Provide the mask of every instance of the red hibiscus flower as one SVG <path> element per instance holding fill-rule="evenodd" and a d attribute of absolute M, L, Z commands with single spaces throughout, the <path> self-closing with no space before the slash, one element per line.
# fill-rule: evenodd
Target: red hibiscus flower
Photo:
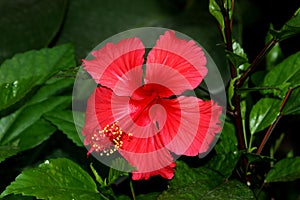
<path fill-rule="evenodd" d="M 87 105 L 85 124 L 82 132 L 85 137 L 84 143 L 90 147 L 88 154 L 94 152 L 102 156 L 108 156 L 118 151 L 136 170 L 131 173 L 134 180 L 147 179 L 152 176 L 159 175 L 168 179 L 173 178 L 175 163 L 170 152 L 180 155 L 194 156 L 208 151 L 217 134 L 221 131 L 219 118 L 223 109 L 211 100 L 207 101 L 191 96 L 182 96 L 183 92 L 195 89 L 201 82 L 207 73 L 205 56 L 201 48 L 193 41 L 188 41 L 177 38 L 174 31 L 166 31 L 158 40 L 147 56 L 145 67 L 143 67 L 145 50 L 144 46 L 139 38 L 132 38 L 124 39 L 115 44 L 109 43 L 102 48 L 91 53 L 95 57 L 91 60 L 83 60 L 85 69 L 99 85 L 88 100 Z"/>

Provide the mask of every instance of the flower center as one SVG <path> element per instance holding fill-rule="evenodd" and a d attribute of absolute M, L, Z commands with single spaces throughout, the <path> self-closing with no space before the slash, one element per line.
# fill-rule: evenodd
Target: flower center
<path fill-rule="evenodd" d="M 133 134 L 124 132 L 123 133 L 122 128 L 121 129 L 118 125 L 118 121 L 111 124 L 106 125 L 103 130 L 99 130 L 95 132 L 91 138 L 91 148 L 88 153 L 89 154 L 94 151 L 96 152 L 100 152 L 100 156 L 104 155 L 108 156 L 112 154 L 116 151 L 123 146 L 124 141 L 129 141 Z"/>

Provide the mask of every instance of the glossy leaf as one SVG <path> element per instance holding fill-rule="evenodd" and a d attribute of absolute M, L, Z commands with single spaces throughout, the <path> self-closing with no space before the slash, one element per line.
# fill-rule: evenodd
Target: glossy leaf
<path fill-rule="evenodd" d="M 300 179 L 300 157 L 296 157 L 292 158 L 288 158 L 281 160 L 275 164 L 273 168 L 269 171 L 267 175 L 266 174 L 265 182 L 280 182 L 293 181 L 297 179 Z"/>
<path fill-rule="evenodd" d="M 61 70 L 75 66 L 73 51 L 73 47 L 70 45 L 64 45 L 48 49 L 44 49 L 37 51 L 31 51 L 21 54 L 16 55 L 11 59 L 7 60 L 1 65 L 0 70 L 0 91 L 2 95 L 0 97 L 0 111 L 14 104 L 23 98 L 27 94 L 35 87 L 43 83 L 50 77 Z"/>
<path fill-rule="evenodd" d="M 26 105 L 30 105 L 34 104 L 47 100 L 49 97 L 54 96 L 62 95 L 66 93 L 68 91 L 72 91 L 72 88 L 74 83 L 74 79 L 72 78 L 52 78 L 49 80 L 41 87 L 39 89 L 34 95 L 27 103 Z"/>
<path fill-rule="evenodd" d="M 104 197 L 97 191 L 97 187 L 95 183 L 88 173 L 82 169 L 82 168 L 72 161 L 64 158 L 55 159 L 47 160 L 36 168 L 24 170 L 16 179 L 16 180 L 9 185 L 1 195 L 4 196 L 10 194 L 21 194 L 27 196 L 34 196 L 41 199 L 59 200 L 60 199 L 96 199 L 94 200 L 104 199 Z"/>
<path fill-rule="evenodd" d="M 230 80 L 228 90 L 227 96 L 230 108 L 233 110 L 234 110 L 234 107 L 232 101 L 235 91 L 235 85 L 234 87 L 236 80 L 239 78 L 237 77 L 235 78 Z"/>
<path fill-rule="evenodd" d="M 249 66 L 247 65 L 243 65 L 245 64 L 249 61 L 245 58 L 236 54 L 231 52 L 227 52 L 226 57 L 227 55 L 227 57 L 233 65 L 237 68 L 242 68 L 240 69 L 244 70 L 247 68 L 244 66 Z"/>
<path fill-rule="evenodd" d="M 189 168 L 186 164 L 181 162 L 177 162 L 177 166 L 174 179 L 170 182 L 170 186 L 168 190 L 163 192 L 158 198 L 159 199 L 167 200 L 172 199 L 172 200 L 187 199 L 193 200 L 204 199 L 209 199 L 213 200 L 218 199 L 254 199 L 254 195 L 248 187 L 241 183 L 235 180 L 224 182 L 223 178 L 217 173 L 209 169 L 204 167 L 196 168 Z"/>
<path fill-rule="evenodd" d="M 223 32 L 225 27 L 224 21 L 224 18 L 222 14 L 221 9 L 217 2 L 215 1 L 217 0 L 209 0 L 209 11 L 215 18 L 220 26 Z M 223 33 L 224 35 L 224 32 Z"/>
<path fill-rule="evenodd" d="M 248 58 L 246 54 L 241 46 L 237 41 L 233 41 L 232 48 L 233 48 L 233 52 L 225 52 L 227 53 L 226 55 L 227 57 L 233 65 L 237 68 L 241 70 L 246 70 L 249 65 L 248 60 Z"/>
<path fill-rule="evenodd" d="M 102 178 L 98 173 L 96 169 L 94 168 L 92 163 L 91 162 L 90 167 L 94 175 L 96 180 L 100 185 L 102 187 L 103 187 L 107 186 L 106 179 L 104 181 Z"/>
<path fill-rule="evenodd" d="M 22 0 L 1 0 L 0 7 L 0 28 L 1 38 L 6 38 L 0 40 L 0 63 L 2 63 L 5 59 L 10 57 L 17 53 L 19 53 L 33 49 L 39 49 L 48 46 L 58 32 L 62 24 L 67 6 L 67 0 L 45 0 L 41 1 L 29 0 L 24 1 Z"/>
<path fill-rule="evenodd" d="M 284 56 L 280 46 L 279 43 L 276 43 L 266 56 L 266 67 L 269 72 L 272 69 L 283 60 Z M 272 35 L 269 33 L 266 38 L 266 43 L 270 41 L 272 39 Z M 272 24 L 271 27 L 272 29 Z"/>
<path fill-rule="evenodd" d="M 66 96 L 67 97 L 54 97 L 50 98 L 47 100 L 40 103 L 29 106 L 20 111 L 17 111 L 17 114 L 13 117 L 15 117 L 12 124 L 8 127 L 6 127 L 7 131 L 6 132 L 1 139 L 1 143 L 4 144 L 9 143 L 12 139 L 17 137 L 21 132 L 25 130 L 31 125 L 35 122 L 40 119 L 43 114 L 61 106 L 64 107 L 70 104 L 71 98 Z M 2 132 L 0 135 L 2 136 Z"/>
<path fill-rule="evenodd" d="M 44 115 L 44 117 L 48 120 L 60 130 L 67 135 L 67 137 L 73 141 L 77 146 L 84 146 L 83 143 L 83 138 L 81 134 L 77 132 L 77 130 L 74 123 L 72 111 L 70 110 L 62 110 L 58 111 L 54 110 L 50 112 L 49 112 Z"/>
<path fill-rule="evenodd" d="M 281 104 L 281 100 L 277 99 L 267 98 L 263 98 L 258 101 L 253 107 L 250 113 L 249 123 L 251 135 L 252 134 L 263 130 L 269 126 L 274 122 L 276 118 L 279 114 L 280 104 Z"/>
<path fill-rule="evenodd" d="M 300 78 L 299 80 L 300 74 L 300 52 L 297 52 L 284 60 L 279 64 L 274 67 L 266 76 L 264 80 L 264 86 L 277 86 L 286 83 L 290 83 L 290 87 L 294 87 L 300 85 Z"/>
<path fill-rule="evenodd" d="M 0 111 L 12 105 L 13 105 L 21 99 L 25 97 L 25 95 L 29 93 L 37 83 L 40 79 L 40 77 L 38 76 L 32 76 L 29 78 L 19 79 L 12 82 L 0 83 L 0 107 Z"/>
<path fill-rule="evenodd" d="M 292 37 L 300 33 L 300 8 L 298 8 L 298 9 L 290 20 L 286 22 L 280 30 L 275 30 L 271 29 L 270 32 L 276 40 L 284 40 L 288 38 Z"/>
<path fill-rule="evenodd" d="M 217 20 L 220 27 L 221 28 L 224 40 L 225 41 L 226 41 L 225 36 L 225 27 L 224 16 L 223 9 L 225 12 L 225 9 L 228 13 L 229 20 L 231 20 L 232 16 L 232 10 L 231 1 L 229 0 L 222 1 L 210 0 L 209 3 L 209 11 L 216 19 Z M 223 2 L 223 6 L 222 4 Z"/>
<path fill-rule="evenodd" d="M 13 113 L 0 119 L 0 145 L 1 149 L 0 158 L 0 162 L 9 157 L 16 154 L 21 151 L 31 148 L 39 144 L 47 139 L 56 129 L 52 125 L 47 122 L 41 121 L 41 118 L 44 113 L 48 112 L 53 109 L 70 105 L 71 101 L 71 97 L 53 97 L 40 103 L 27 106 L 26 105 L 20 109 Z M 41 127 L 41 130 L 38 128 Z"/>

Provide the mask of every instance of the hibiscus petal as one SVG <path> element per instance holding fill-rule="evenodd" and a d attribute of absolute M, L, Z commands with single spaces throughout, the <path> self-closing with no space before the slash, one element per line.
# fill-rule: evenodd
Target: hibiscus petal
<path fill-rule="evenodd" d="M 219 119 L 223 108 L 212 101 L 203 101 L 195 97 L 183 97 L 183 96 L 176 99 L 170 100 L 164 100 L 163 104 L 168 114 L 167 119 L 164 126 L 160 132 L 159 135 L 165 146 L 171 151 L 179 155 L 195 156 L 199 153 L 203 153 L 209 150 L 210 146 L 216 137 L 216 136 L 221 130 L 220 122 Z"/>
<path fill-rule="evenodd" d="M 217 134 L 221 132 L 222 128 L 221 126 L 220 117 L 222 113 L 222 107 L 220 106 L 216 103 L 211 100 L 209 101 L 201 101 L 199 102 L 200 112 L 200 117 L 203 116 L 205 117 L 200 118 L 200 122 L 197 135 L 195 139 L 188 149 L 185 153 L 184 155 L 188 155 L 192 156 L 197 154 L 196 153 L 197 150 L 199 154 L 204 154 L 208 152 L 216 142 Z"/>
<path fill-rule="evenodd" d="M 137 170 L 133 172 L 133 179 L 136 180 L 143 179 L 147 179 L 151 176 L 160 175 L 165 178 L 170 179 L 173 177 L 175 164 L 172 157 L 170 153 L 162 144 L 158 137 L 155 136 L 147 138 L 138 138 L 133 136 L 130 142 L 125 143 L 119 151 L 123 157 L 131 163 Z"/>
<path fill-rule="evenodd" d="M 143 57 L 145 52 L 144 46 L 140 39 L 136 38 L 127 38 L 129 39 L 124 39 L 119 42 L 115 44 L 111 43 L 107 43 L 104 47 L 98 50 L 93 51 L 92 54 L 95 57 L 91 60 L 83 60 L 83 65 L 85 70 L 91 75 L 95 82 L 111 89 L 118 95 L 118 91 L 114 89 L 118 82 L 118 88 L 123 90 L 119 92 L 121 93 L 130 94 L 133 90 L 133 88 L 136 88 L 141 85 L 142 81 L 142 65 L 144 61 Z"/>
<path fill-rule="evenodd" d="M 176 94 L 180 94 L 189 89 L 193 89 L 198 86 L 203 79 L 207 73 L 206 63 L 206 59 L 204 53 L 200 47 L 192 40 L 188 41 L 181 39 L 177 38 L 174 31 L 167 31 L 164 35 L 160 36 L 160 37 L 153 49 L 149 53 L 147 59 L 146 68 L 145 83 L 157 83 L 165 86 L 171 90 Z"/>
<path fill-rule="evenodd" d="M 90 96 L 87 102 L 87 104 L 85 120 L 84 126 L 82 130 L 82 135 L 86 137 L 85 138 L 84 144 L 86 145 L 90 144 L 91 138 L 98 130 L 102 130 L 105 126 L 105 125 L 110 123 L 113 121 L 112 117 L 107 117 L 103 119 L 106 119 L 102 121 L 102 125 L 99 123 L 97 115 L 100 113 L 105 116 L 112 116 L 109 108 L 110 106 L 110 100 L 112 95 L 112 91 L 109 89 L 102 87 L 100 87 L 95 89 L 95 90 Z M 97 106 L 96 108 L 96 104 L 100 104 L 103 106 Z"/>
<path fill-rule="evenodd" d="M 174 169 L 175 165 L 172 157 L 169 152 L 162 144 L 159 138 L 154 135 L 159 131 L 158 130 L 154 122 L 150 121 L 150 122 L 141 126 L 135 124 L 130 115 L 131 109 L 129 97 L 120 97 L 114 94 L 110 89 L 103 87 L 98 87 L 90 97 L 88 101 L 85 124 L 82 131 L 85 138 L 85 145 L 92 145 L 92 138 L 95 132 L 102 130 L 107 125 L 119 121 L 120 128 L 125 132 L 132 131 L 133 136 L 127 137 L 122 142 L 123 145 L 118 149 L 121 154 L 131 165 L 136 167 L 138 169 L 133 174 L 133 180 L 147 179 L 151 176 L 160 175 L 165 178 L 171 179 L 174 174 Z M 154 115 L 159 109 L 158 105 L 151 107 L 150 112 L 149 110 L 150 115 Z M 115 145 L 111 142 L 104 141 L 107 146 L 112 146 Z M 92 152 L 93 149 L 89 151 Z"/>
<path fill-rule="evenodd" d="M 176 164 L 174 161 L 173 163 L 169 165 L 166 167 L 162 168 L 162 169 L 149 172 L 143 173 L 136 172 L 132 172 L 132 179 L 135 180 L 140 180 L 145 179 L 143 180 L 148 180 L 150 177 L 159 175 L 163 177 L 164 178 L 168 179 L 172 179 L 174 175 L 174 169 L 176 165 Z"/>
<path fill-rule="evenodd" d="M 118 126 L 125 132 L 134 134 L 135 137 L 142 138 L 147 138 L 154 135 L 160 131 L 157 127 L 158 120 L 160 125 L 164 123 L 165 120 L 162 106 L 158 104 L 152 104 L 148 108 L 147 101 L 148 98 L 139 100 L 132 100 L 128 97 L 121 97 L 114 94 L 110 89 L 103 87 L 98 87 L 93 94 L 89 97 L 88 104 L 86 114 L 86 120 L 83 133 L 84 137 L 89 132 L 94 131 L 96 127 L 102 130 L 106 126 L 116 122 L 118 122 Z M 156 113 L 162 113 L 162 116 Z"/>

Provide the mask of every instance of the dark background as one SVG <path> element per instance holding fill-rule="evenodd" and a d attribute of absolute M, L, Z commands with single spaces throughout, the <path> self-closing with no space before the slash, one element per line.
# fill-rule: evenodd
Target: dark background
<path fill-rule="evenodd" d="M 225 84 L 229 79 L 229 73 L 224 54 L 224 43 L 219 32 L 216 20 L 209 14 L 208 7 L 209 0 L 96 0 L 0 0 L 0 63 L 16 54 L 30 50 L 53 46 L 66 43 L 72 43 L 75 47 L 76 59 L 79 65 L 81 60 L 98 44 L 110 36 L 129 29 L 148 26 L 169 28 L 183 33 L 195 39 L 210 53 L 217 65 L 223 77 Z M 233 36 L 243 47 L 251 62 L 263 47 L 265 43 L 265 39 L 271 23 L 278 30 L 289 19 L 300 5 L 300 1 L 292 0 L 263 0 L 236 0 L 233 27 Z M 67 154 L 72 151 L 78 151 L 78 162 L 85 157 L 85 153 L 67 143 L 59 143 L 65 140 L 64 136 L 54 135 L 50 140 L 35 149 L 1 163 L 0 168 L 10 171 L 11 177 L 1 177 L 0 192 L 17 175 L 26 164 L 37 162 L 42 156 L 33 157 L 32 160 L 28 160 L 28 156 L 37 151 L 45 151 L 43 156 Z M 300 155 L 299 138 L 299 115 L 287 119 L 283 118 L 273 135 L 270 143 L 278 137 L 282 131 L 286 131 L 286 136 L 278 153 L 278 158 L 293 149 L 295 157 Z M 289 193 L 296 193 L 300 188 L 299 183 L 293 182 L 284 184 L 274 184 L 273 191 L 279 199 L 289 197 Z M 300 50 L 300 35 L 279 43 L 285 57 L 286 57 Z M 264 60 L 257 69 L 261 70 L 266 69 Z M 142 187 L 150 187 L 147 183 Z M 11 169 L 13 164 L 16 169 Z"/>

